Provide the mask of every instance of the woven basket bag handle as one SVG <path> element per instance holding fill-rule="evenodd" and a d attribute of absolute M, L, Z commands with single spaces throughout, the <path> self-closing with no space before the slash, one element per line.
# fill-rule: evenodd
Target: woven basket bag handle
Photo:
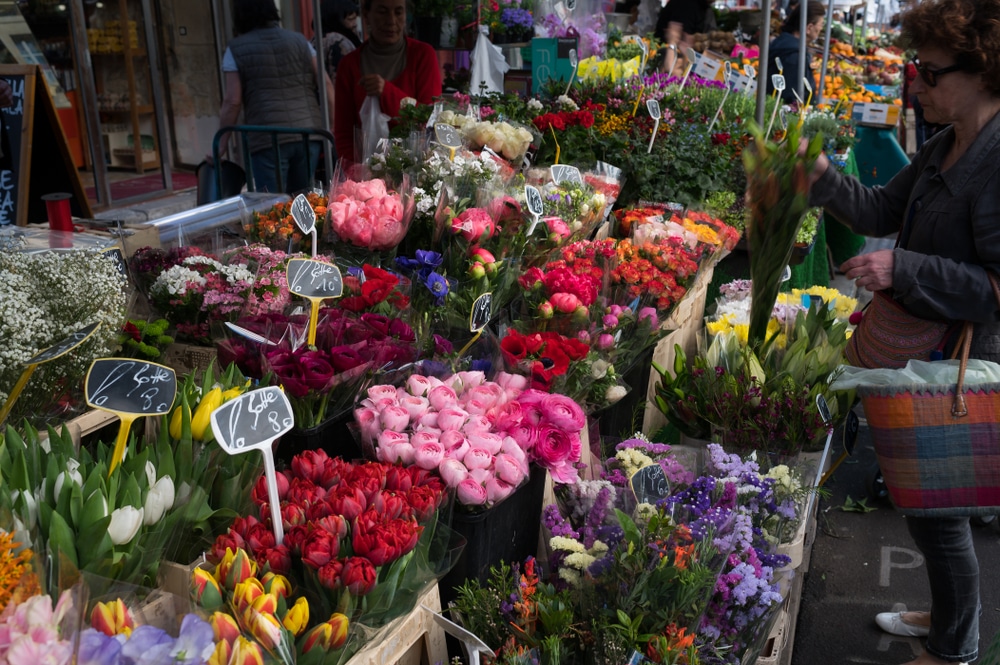
<path fill-rule="evenodd" d="M 964 322 L 961 342 L 960 367 L 958 375 L 957 388 L 952 410 L 952 415 L 957 418 L 967 416 L 968 410 L 963 396 L 965 374 L 972 342 L 973 326 L 972 322 Z M 1000 279 L 994 271 L 986 270 L 996 300 L 1000 305 Z"/>

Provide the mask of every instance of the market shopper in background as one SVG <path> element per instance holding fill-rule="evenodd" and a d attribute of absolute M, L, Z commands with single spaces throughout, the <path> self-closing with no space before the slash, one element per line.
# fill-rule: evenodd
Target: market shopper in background
<path fill-rule="evenodd" d="M 223 57 L 225 93 L 220 113 L 220 127 L 235 125 L 242 108 L 245 125 L 302 128 L 323 128 L 323 120 L 319 104 L 315 51 L 303 35 L 280 28 L 279 15 L 273 0 L 233 0 L 233 19 L 237 37 L 231 41 Z M 312 186 L 320 149 L 320 141 L 311 141 L 307 150 L 299 134 L 278 135 L 279 148 L 276 155 L 269 134 L 253 133 L 248 135 L 254 180 L 257 191 L 277 192 L 279 169 L 286 194 L 297 192 Z M 328 79 L 324 90 L 329 103 L 331 126 L 333 121 L 333 87 Z M 222 146 L 228 148 L 228 137 L 223 137 Z"/>
<path fill-rule="evenodd" d="M 368 37 L 359 48 L 346 55 L 340 62 L 335 87 L 338 106 L 335 118 L 334 133 L 338 155 L 342 158 L 352 159 L 355 155 L 355 132 L 361 129 L 360 111 L 366 96 L 378 97 L 381 112 L 392 118 L 398 117 L 401 102 L 406 98 L 412 98 L 422 104 L 430 104 L 442 91 L 441 73 L 435 50 L 429 45 L 406 36 L 406 0 L 362 0 L 362 16 Z"/>
<path fill-rule="evenodd" d="M 359 47 L 362 43 L 357 30 L 359 15 L 358 3 L 353 0 L 323 0 L 321 7 L 321 22 L 324 35 L 322 43 L 326 71 L 332 82 L 336 80 L 336 72 L 342 58 Z"/>
<path fill-rule="evenodd" d="M 818 160 L 811 200 L 858 233 L 879 237 L 900 232 L 899 247 L 850 258 L 840 269 L 860 287 L 873 291 L 885 290 L 911 314 L 924 319 L 975 323 L 970 357 L 1000 362 L 1000 321 L 986 269 L 1000 271 L 1000 0 L 926 0 L 902 15 L 903 38 L 918 52 L 917 75 L 909 91 L 919 99 L 928 122 L 951 125 L 926 142 L 914 159 L 883 187 L 866 188 L 854 179 L 838 174 L 823 156 Z M 927 636 L 926 652 L 907 665 L 925 665 L 971 661 L 977 657 L 979 638 L 979 570 L 968 517 L 906 517 L 910 533 L 925 559 L 931 592 L 931 612 L 882 613 L 875 618 L 880 628 L 898 636 Z"/>
<path fill-rule="evenodd" d="M 773 91 L 772 76 L 779 73 L 777 58 L 781 61 L 785 83 L 785 88 L 781 94 L 784 103 L 793 103 L 797 101 L 793 92 L 797 87 L 797 81 L 801 39 L 800 31 L 801 25 L 801 3 L 794 5 L 783 26 L 782 33 L 770 43 L 766 81 L 768 95 Z M 819 0 L 808 0 L 806 5 L 807 19 L 805 39 L 807 44 L 815 42 L 822 33 L 825 25 L 826 10 Z M 816 80 L 810 63 L 807 60 L 805 72 L 812 85 L 813 91 L 817 89 Z"/>

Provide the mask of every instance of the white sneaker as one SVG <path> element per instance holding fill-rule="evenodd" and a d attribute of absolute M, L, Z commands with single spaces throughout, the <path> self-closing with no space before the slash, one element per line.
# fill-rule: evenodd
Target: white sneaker
<path fill-rule="evenodd" d="M 929 633 L 929 627 L 905 622 L 902 617 L 904 612 L 884 612 L 877 614 L 875 619 L 877 624 L 881 629 L 889 634 L 906 637 L 926 637 Z"/>

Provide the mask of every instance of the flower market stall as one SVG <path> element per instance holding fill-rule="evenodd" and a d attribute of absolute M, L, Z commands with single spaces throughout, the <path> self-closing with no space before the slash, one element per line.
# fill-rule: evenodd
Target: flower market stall
<path fill-rule="evenodd" d="M 774 663 L 791 633 L 814 521 L 815 493 L 832 432 L 852 405 L 852 394 L 831 390 L 857 302 L 818 283 L 789 291 L 781 278 L 800 246 L 814 246 L 823 222 L 809 217 L 806 174 L 821 147 L 840 151 L 850 134 L 850 119 L 803 108 L 764 128 L 753 124 L 752 72 L 737 56 L 741 87 L 692 73 L 647 74 L 650 45 L 611 35 L 578 7 L 570 17 L 536 8 L 557 38 L 570 29 L 580 35 L 579 78 L 547 83 L 538 96 L 449 94 L 431 106 L 409 105 L 367 164 L 339 164 L 330 188 L 208 219 L 205 211 L 161 225 L 160 242 L 122 249 L 120 267 L 94 250 L 32 253 L 17 239 L 0 251 L 0 334 L 9 342 L 0 356 L 0 506 L 0 619 L 11 638 L 0 650 L 7 663 L 42 653 L 54 663 L 263 665 L 392 663 L 478 656 L 495 663 Z M 723 280 L 720 266 L 742 238 L 750 254 L 750 280 Z M 494 33 L 514 36 L 525 19 L 514 5 L 489 10 Z M 97 412 L 106 425 L 74 439 L 70 430 Z M 809 137 L 809 151 L 798 155 L 799 136 Z"/>

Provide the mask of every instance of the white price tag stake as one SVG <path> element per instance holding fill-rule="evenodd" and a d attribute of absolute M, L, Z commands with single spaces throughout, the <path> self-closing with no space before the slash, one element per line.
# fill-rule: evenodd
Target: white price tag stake
<path fill-rule="evenodd" d="M 317 253 L 317 238 L 316 223 L 317 219 L 314 209 L 304 194 L 299 194 L 294 199 L 291 206 L 291 214 L 296 224 L 303 233 L 307 235 L 311 235 L 312 247 L 312 256 L 315 257 Z"/>
<path fill-rule="evenodd" d="M 648 112 L 654 120 L 654 126 L 647 150 L 647 154 L 651 153 L 652 147 L 658 132 L 658 127 L 660 123 L 661 116 L 661 112 L 658 100 L 654 99 L 649 99 L 646 103 Z"/>
<path fill-rule="evenodd" d="M 577 50 L 572 48 L 569 52 L 569 61 L 572 69 L 570 78 L 564 95 L 568 95 L 577 73 L 578 65 L 579 64 Z"/>
<path fill-rule="evenodd" d="M 769 136 L 778 110 L 782 105 L 780 97 L 780 93 L 785 89 L 785 81 L 783 75 L 777 74 L 772 76 L 772 84 L 775 92 L 774 93 L 776 103 L 774 108 L 765 134 L 765 138 Z"/>
<path fill-rule="evenodd" d="M 724 79 L 725 89 L 723 98 L 718 108 L 708 129 L 708 133 L 711 134 L 714 127 L 720 116 L 726 101 L 732 89 L 730 84 L 730 80 L 732 73 L 732 64 L 727 60 L 724 64 Z"/>
<path fill-rule="evenodd" d="M 543 202 L 539 190 L 535 187 L 531 185 L 526 185 L 525 190 L 526 204 L 529 212 L 532 216 L 532 222 L 526 232 L 526 236 L 531 236 L 535 229 L 543 212 Z"/>

